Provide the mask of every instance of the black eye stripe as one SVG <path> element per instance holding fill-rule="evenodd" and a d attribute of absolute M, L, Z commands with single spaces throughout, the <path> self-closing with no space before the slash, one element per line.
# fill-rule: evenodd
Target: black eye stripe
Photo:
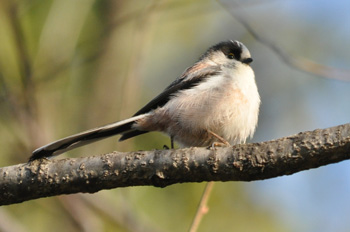
<path fill-rule="evenodd" d="M 241 54 L 239 51 L 231 51 L 231 52 L 226 55 L 227 54 L 225 54 L 229 59 L 233 59 L 240 60 Z"/>
<path fill-rule="evenodd" d="M 241 49 L 239 50 L 235 50 L 231 52 L 234 54 L 234 55 L 236 59 L 236 60 L 240 60 L 241 56 Z"/>
<path fill-rule="evenodd" d="M 225 56 L 231 59 L 235 58 L 236 60 L 240 60 L 241 56 L 242 48 L 238 45 L 240 44 L 234 43 L 228 43 L 221 47 L 221 51 L 225 54 Z M 235 57 L 232 57 L 232 53 L 233 55 Z"/>
<path fill-rule="evenodd" d="M 242 58 L 243 46 L 240 42 L 236 41 L 225 41 L 220 43 L 219 43 L 208 49 L 207 52 L 199 59 L 202 59 L 206 57 L 216 51 L 220 51 L 229 59 L 234 59 L 240 61 L 241 61 Z"/>

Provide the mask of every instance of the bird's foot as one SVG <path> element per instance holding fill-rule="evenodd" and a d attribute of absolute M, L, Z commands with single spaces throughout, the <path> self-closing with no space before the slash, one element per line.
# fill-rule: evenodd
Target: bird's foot
<path fill-rule="evenodd" d="M 215 149 L 217 147 L 226 147 L 231 146 L 227 141 L 226 143 L 220 142 L 214 142 L 209 146 L 206 148 L 211 149 Z"/>
<path fill-rule="evenodd" d="M 229 142 L 217 134 L 209 130 L 208 131 L 209 135 L 210 134 L 218 140 L 218 142 L 213 142 L 211 146 L 210 146 L 211 148 L 220 147 L 227 146 L 231 146 Z"/>

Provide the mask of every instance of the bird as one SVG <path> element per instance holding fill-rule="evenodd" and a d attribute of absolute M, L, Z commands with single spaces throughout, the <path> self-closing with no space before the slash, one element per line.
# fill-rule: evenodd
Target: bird
<path fill-rule="evenodd" d="M 76 148 L 116 135 L 121 135 L 119 142 L 152 131 L 162 132 L 170 136 L 172 146 L 174 141 L 181 147 L 190 147 L 194 146 L 201 147 L 216 144 L 233 145 L 245 142 L 248 137 L 252 137 L 257 127 L 259 110 L 261 102 L 256 83 L 254 72 L 250 65 L 253 60 L 247 47 L 241 42 L 234 40 L 227 40 L 211 46 L 193 65 L 188 68 L 156 97 L 138 111 L 130 118 L 86 131 L 58 140 L 33 151 L 29 161 L 55 156 Z"/>

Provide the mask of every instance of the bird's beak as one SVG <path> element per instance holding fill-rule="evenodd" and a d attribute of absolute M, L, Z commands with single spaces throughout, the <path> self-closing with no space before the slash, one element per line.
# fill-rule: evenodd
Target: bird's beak
<path fill-rule="evenodd" d="M 242 63 L 249 64 L 254 60 L 251 58 L 247 58 L 243 60 L 242 59 Z"/>

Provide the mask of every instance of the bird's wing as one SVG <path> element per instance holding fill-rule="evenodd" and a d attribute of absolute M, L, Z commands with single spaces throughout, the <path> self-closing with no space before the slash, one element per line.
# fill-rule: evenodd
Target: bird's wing
<path fill-rule="evenodd" d="M 173 96 L 178 92 L 182 90 L 188 89 L 196 85 L 200 82 L 206 79 L 211 76 L 219 73 L 221 69 L 217 66 L 210 66 L 206 64 L 198 64 L 198 63 L 188 68 L 179 78 L 178 78 L 167 87 L 162 93 L 157 96 L 133 115 L 135 116 L 149 112 L 157 108 L 165 105 L 170 99 Z"/>
<path fill-rule="evenodd" d="M 178 78 L 167 87 L 162 93 L 157 96 L 133 115 L 135 116 L 133 117 L 143 114 L 147 113 L 157 108 L 165 105 L 171 98 L 173 96 L 177 93 L 182 90 L 188 89 L 194 86 L 200 82 L 205 80 L 211 76 L 218 74 L 221 70 L 219 66 L 210 66 L 206 64 L 201 64 L 197 63 L 190 67 Z M 122 141 L 141 134 L 147 133 L 149 131 L 141 131 L 136 129 L 123 133 L 119 141 Z"/>

